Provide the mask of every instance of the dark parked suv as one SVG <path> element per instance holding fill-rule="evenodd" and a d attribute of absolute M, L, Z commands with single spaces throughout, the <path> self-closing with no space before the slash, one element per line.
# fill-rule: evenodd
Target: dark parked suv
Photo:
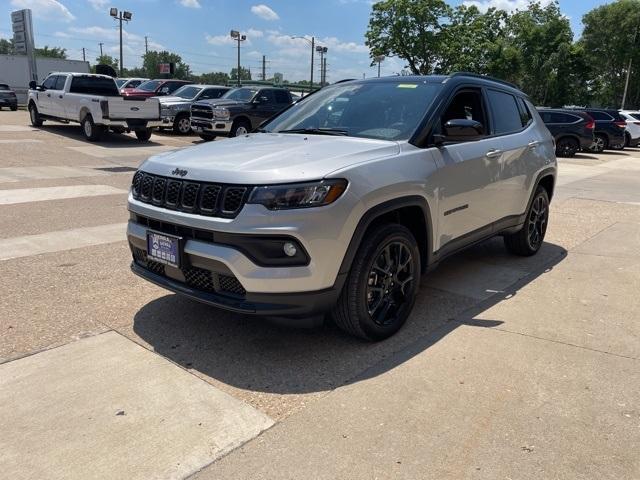
<path fill-rule="evenodd" d="M 626 121 L 617 110 L 603 109 L 577 109 L 575 110 L 585 112 L 595 120 L 594 142 L 591 148 L 592 151 L 599 153 L 607 149 L 624 149 L 625 141 Z"/>
<path fill-rule="evenodd" d="M 16 111 L 18 108 L 17 98 L 15 92 L 10 89 L 9 85 L 5 84 L 0 84 L 0 111 L 3 106 L 9 107 L 12 111 Z"/>
<path fill-rule="evenodd" d="M 595 122 L 591 116 L 584 112 L 560 109 L 538 109 L 540 115 L 543 121 L 555 139 L 556 147 L 556 155 L 560 157 L 573 157 L 579 150 L 589 150 L 594 142 L 594 134 Z"/>
<path fill-rule="evenodd" d="M 218 99 L 207 100 L 193 103 L 191 107 L 191 126 L 193 131 L 206 141 L 212 140 L 217 136 L 233 137 L 251 132 L 261 124 L 286 108 L 293 102 L 292 97 L 289 91 L 283 88 L 240 87 L 230 91 Z"/>

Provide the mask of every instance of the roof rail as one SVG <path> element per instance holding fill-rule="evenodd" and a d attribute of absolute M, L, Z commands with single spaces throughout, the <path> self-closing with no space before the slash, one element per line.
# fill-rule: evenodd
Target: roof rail
<path fill-rule="evenodd" d="M 451 77 L 462 76 L 467 76 L 484 79 L 492 81 L 506 85 L 519 90 L 520 88 L 514 84 L 498 78 L 486 75 L 483 75 L 471 72 L 467 72 L 461 71 L 463 72 L 455 72 L 449 76 Z"/>

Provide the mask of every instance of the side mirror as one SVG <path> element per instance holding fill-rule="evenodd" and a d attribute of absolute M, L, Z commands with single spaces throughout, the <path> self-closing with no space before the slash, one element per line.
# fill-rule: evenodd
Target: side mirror
<path fill-rule="evenodd" d="M 160 94 L 158 95 L 165 95 L 169 93 L 169 88 L 167 87 L 162 87 L 158 93 Z"/>
<path fill-rule="evenodd" d="M 441 145 L 446 142 L 461 142 L 477 140 L 485 135 L 484 126 L 479 122 L 474 120 L 464 119 L 454 119 L 447 121 L 444 125 L 444 135 L 434 135 L 434 143 Z"/>
<path fill-rule="evenodd" d="M 36 81 L 32 80 L 33 81 L 30 81 L 28 85 L 29 85 L 29 89 L 34 90 L 37 88 L 37 84 Z"/>

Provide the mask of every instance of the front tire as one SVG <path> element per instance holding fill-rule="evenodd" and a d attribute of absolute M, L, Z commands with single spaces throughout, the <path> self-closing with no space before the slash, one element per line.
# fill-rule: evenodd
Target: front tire
<path fill-rule="evenodd" d="M 188 135 L 191 131 L 190 118 L 188 114 L 183 114 L 178 116 L 174 119 L 173 130 L 175 134 L 182 135 Z"/>
<path fill-rule="evenodd" d="M 548 223 L 549 213 L 549 198 L 546 190 L 543 186 L 538 186 L 530 206 L 527 212 L 525 222 L 521 230 L 513 234 L 503 236 L 506 249 L 511 253 L 522 256 L 531 256 L 537 253 L 541 247 L 543 243 Z"/>
<path fill-rule="evenodd" d="M 370 233 L 361 244 L 353 261 L 349 275 L 337 303 L 332 312 L 334 323 L 345 332 L 370 341 L 378 341 L 390 337 L 402 327 L 411 312 L 416 299 L 420 281 L 420 253 L 415 239 L 407 228 L 398 224 L 387 224 Z"/>
<path fill-rule="evenodd" d="M 230 136 L 235 137 L 244 135 L 248 134 L 251 130 L 251 125 L 245 120 L 240 119 L 234 122 L 230 131 Z"/>
<path fill-rule="evenodd" d="M 12 106 L 10 107 L 11 111 L 17 111 L 18 109 L 18 107 L 16 106 Z"/>
<path fill-rule="evenodd" d="M 569 158 L 573 157 L 579 149 L 579 144 L 575 139 L 566 137 L 559 140 L 556 146 L 556 155 L 560 157 L 564 157 Z"/>
<path fill-rule="evenodd" d="M 199 136 L 203 141 L 207 142 L 215 140 L 215 135 L 205 134 L 200 134 Z"/>
<path fill-rule="evenodd" d="M 81 123 L 82 128 L 86 139 L 92 142 L 99 141 L 102 136 L 103 132 L 103 126 L 95 124 L 92 118 L 91 114 L 86 114 Z"/>
<path fill-rule="evenodd" d="M 43 121 L 39 114 L 39 113 L 36 106 L 33 103 L 29 105 L 29 109 L 30 119 L 32 126 L 37 127 L 41 127 L 43 123 Z"/>

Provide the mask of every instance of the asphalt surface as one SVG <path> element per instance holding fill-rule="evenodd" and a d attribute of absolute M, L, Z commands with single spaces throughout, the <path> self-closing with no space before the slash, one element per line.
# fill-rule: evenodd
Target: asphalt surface
<path fill-rule="evenodd" d="M 0 431 L 12 433 L 0 442 L 0 470 L 18 478 L 120 478 L 320 478 L 640 478 L 640 215 L 640 150 L 581 155 L 562 161 L 545 245 L 535 258 L 509 256 L 496 238 L 452 258 L 425 277 L 414 312 L 402 332 L 384 342 L 371 345 L 346 336 L 330 325 L 310 330 L 296 330 L 197 304 L 144 282 L 129 272 L 130 254 L 124 238 L 126 194 L 135 167 L 149 155 L 198 143 L 198 138 L 155 133 L 150 144 L 139 143 L 132 135 L 108 135 L 100 145 L 84 141 L 77 126 L 47 122 L 42 129 L 29 128 L 27 112 L 0 112 L 0 120 L 0 328 Z M 176 388 L 196 394 L 173 398 Z M 170 429 L 150 427 L 169 420 Z"/>

